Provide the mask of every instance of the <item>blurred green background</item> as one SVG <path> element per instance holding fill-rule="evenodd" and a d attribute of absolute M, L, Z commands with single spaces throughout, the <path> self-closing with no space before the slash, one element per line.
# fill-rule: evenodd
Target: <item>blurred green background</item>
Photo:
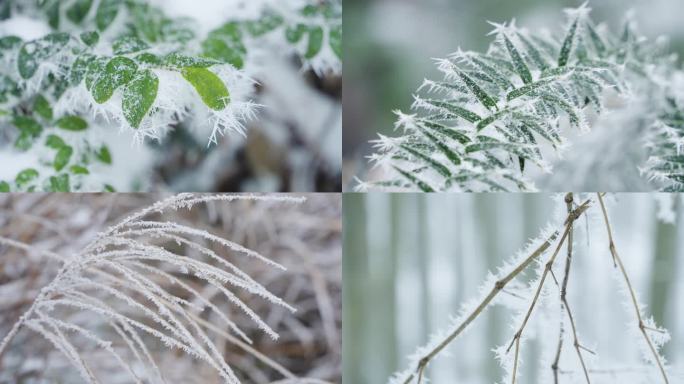
<path fill-rule="evenodd" d="M 464 302 L 480 296 L 478 291 L 488 272 L 502 266 L 549 222 L 559 207 L 564 218 L 565 204 L 552 201 L 563 196 L 547 194 L 418 194 L 348 193 L 343 196 L 344 237 L 343 264 L 343 384 L 385 383 L 392 373 L 406 368 L 408 356 L 428 341 L 430 335 L 446 326 Z M 647 317 L 652 315 L 658 324 L 668 329 L 672 338 L 662 351 L 668 361 L 671 384 L 684 382 L 684 283 L 684 200 L 682 195 L 634 194 L 607 195 L 607 206 L 617 248 Z M 638 348 L 644 342 L 637 333 L 635 315 L 624 288 L 624 282 L 612 263 L 603 219 L 598 204 L 594 204 L 575 226 L 572 268 L 568 286 L 568 298 L 582 343 L 595 351 L 597 356 L 584 357 L 592 374 L 592 383 L 662 383 L 656 369 L 641 360 Z M 503 373 L 491 349 L 509 342 L 519 324 L 514 321 L 510 308 L 498 305 L 485 311 L 448 350 L 430 364 L 428 376 L 433 383 L 489 384 L 501 381 Z M 545 286 L 549 295 L 548 310 L 543 313 L 537 306 L 525 332 L 539 336 L 524 343 L 522 349 L 521 384 L 552 383 L 550 367 L 558 341 L 558 322 L 542 315 L 556 314 L 558 289 L 549 277 Z M 566 317 L 566 337 L 560 367 L 564 372 L 560 384 L 584 383 L 572 345 Z M 518 292 L 512 283 L 499 295 L 525 311 L 531 299 L 510 292 Z M 557 280 L 562 278 L 566 252 L 564 247 L 555 265 Z M 516 280 L 524 285 L 536 276 L 531 269 Z M 550 251 L 542 256 L 544 263 L 550 256 Z"/>
<path fill-rule="evenodd" d="M 412 100 L 412 94 L 424 79 L 438 76 L 432 59 L 445 57 L 460 47 L 466 50 L 485 50 L 492 38 L 486 35 L 492 28 L 486 21 L 501 22 L 517 18 L 517 25 L 533 29 L 563 27 L 563 8 L 579 6 L 584 0 L 344 0 L 344 49 L 345 65 L 343 83 L 343 154 L 345 161 L 343 180 L 346 189 L 353 185 L 352 176 L 362 175 L 366 166 L 365 156 L 372 152 L 368 140 L 376 138 L 378 133 L 391 134 L 394 120 L 393 109 L 408 111 Z M 684 0 L 592 0 L 589 5 L 592 9 L 592 18 L 597 22 L 606 22 L 612 29 L 619 26 L 627 11 L 632 9 L 640 31 L 651 39 L 664 34 L 670 37 L 672 51 L 684 57 Z"/>

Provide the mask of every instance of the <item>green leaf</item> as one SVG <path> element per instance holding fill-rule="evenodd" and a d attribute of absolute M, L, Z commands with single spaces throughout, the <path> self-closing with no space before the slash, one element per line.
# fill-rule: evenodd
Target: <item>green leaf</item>
<path fill-rule="evenodd" d="M 241 41 L 235 42 L 228 42 L 222 39 L 211 37 L 202 42 L 203 56 L 229 63 L 239 69 L 243 67 L 246 50 Z"/>
<path fill-rule="evenodd" d="M 61 174 L 57 176 L 51 176 L 49 180 L 50 180 L 50 187 L 53 192 L 70 192 L 70 183 L 68 174 Z"/>
<path fill-rule="evenodd" d="M 306 25 L 301 23 L 299 23 L 294 26 L 288 26 L 285 31 L 285 36 L 288 42 L 292 43 L 296 43 L 300 41 L 305 33 L 306 33 L 308 29 Z"/>
<path fill-rule="evenodd" d="M 67 9 L 66 14 L 67 18 L 73 22 L 73 23 L 77 24 L 81 23 L 87 14 L 90 9 L 92 5 L 92 0 L 77 0 Z"/>
<path fill-rule="evenodd" d="M 33 137 L 36 137 L 40 135 L 42 131 L 42 127 L 37 121 L 32 118 L 25 116 L 15 116 L 12 121 L 12 124 L 16 126 L 20 131 L 25 132 Z"/>
<path fill-rule="evenodd" d="M 22 188 L 29 183 L 37 178 L 39 175 L 38 171 L 32 168 L 28 168 L 23 170 L 16 175 L 15 182 L 18 188 Z"/>
<path fill-rule="evenodd" d="M 49 4 L 46 10 L 46 13 L 48 17 L 48 22 L 50 26 L 54 29 L 59 29 L 60 14 L 60 10 L 59 6 L 60 4 L 59 0 L 52 0 Z"/>
<path fill-rule="evenodd" d="M 268 9 L 257 21 L 247 21 L 245 24 L 248 32 L 253 36 L 260 36 L 265 34 L 276 29 L 282 24 L 284 20 L 282 16 L 274 11 Z"/>
<path fill-rule="evenodd" d="M 506 34 L 503 34 L 505 45 L 512 60 L 515 68 L 517 72 L 525 84 L 532 83 L 532 77 L 530 72 L 522 57 L 516 48 L 510 40 Z"/>
<path fill-rule="evenodd" d="M 159 65 L 159 66 L 163 65 L 163 61 L 159 56 L 146 52 L 145 52 L 138 55 L 133 59 L 139 63 L 154 65 Z"/>
<path fill-rule="evenodd" d="M 80 117 L 76 116 L 64 116 L 56 121 L 56 125 L 60 128 L 65 130 L 74 131 L 81 131 L 86 130 L 88 126 L 87 122 Z"/>
<path fill-rule="evenodd" d="M 551 65 L 542 54 L 536 45 L 522 33 L 516 34 L 525 46 L 527 54 L 532 60 L 537 67 L 539 69 L 543 71 Z"/>
<path fill-rule="evenodd" d="M 420 177 L 415 176 L 408 172 L 396 166 L 392 166 L 398 173 L 407 179 L 412 183 L 416 185 L 421 191 L 426 192 L 435 192 L 435 190 L 428 184 L 419 178 Z"/>
<path fill-rule="evenodd" d="M 109 59 L 105 57 L 96 57 L 98 58 L 91 59 L 87 66 L 87 69 L 85 73 L 85 84 L 87 89 L 91 90 L 93 85 L 97 80 L 103 71 Z"/>
<path fill-rule="evenodd" d="M 47 120 L 51 120 L 53 117 L 53 112 L 51 107 L 49 103 L 43 96 L 39 94 L 36 98 L 34 104 L 34 111 Z"/>
<path fill-rule="evenodd" d="M 438 100 L 428 99 L 423 100 L 429 104 L 441 109 L 445 110 L 447 112 L 462 118 L 472 123 L 479 121 L 481 117 L 475 113 L 466 109 L 453 104 L 448 102 Z"/>
<path fill-rule="evenodd" d="M 58 151 L 55 156 L 53 163 L 53 165 L 56 171 L 61 171 L 68 163 L 73 153 L 72 147 L 68 146 L 62 146 Z"/>
<path fill-rule="evenodd" d="M 96 21 L 97 27 L 100 31 L 104 31 L 112 22 L 115 18 L 118 12 L 119 8 L 120 0 L 101 0 L 96 13 Z"/>
<path fill-rule="evenodd" d="M 558 66 L 561 67 L 565 66 L 568 62 L 570 54 L 572 48 L 577 27 L 578 23 L 578 18 L 576 18 L 570 27 L 567 33 L 563 43 L 561 49 L 558 61 Z"/>
<path fill-rule="evenodd" d="M 204 68 L 190 68 L 192 67 L 182 69 L 182 75 L 197 91 L 205 104 L 210 108 L 216 110 L 223 110 L 230 101 L 229 91 L 219 77 L 210 71 Z"/>
<path fill-rule="evenodd" d="M 427 120 L 420 120 L 420 124 L 426 128 L 430 129 L 440 134 L 448 137 L 459 142 L 464 145 L 470 142 L 471 140 L 468 136 L 462 133 L 455 129 L 447 127 L 447 126 Z"/>
<path fill-rule="evenodd" d="M 133 128 L 138 128 L 143 119 L 152 106 L 157 96 L 159 81 L 157 76 L 151 70 L 143 70 L 125 87 L 123 95 L 122 104 L 123 113 L 126 119 Z"/>
<path fill-rule="evenodd" d="M 95 154 L 95 155 L 100 162 L 107 164 L 112 164 L 112 160 L 110 152 L 107 146 L 103 145 Z"/>
<path fill-rule="evenodd" d="M 586 25 L 591 40 L 600 58 L 606 50 L 605 44 L 602 39 L 589 21 Z"/>
<path fill-rule="evenodd" d="M 498 108 L 494 99 L 478 86 L 476 82 L 469 77 L 461 71 L 457 70 L 456 71 L 461 79 L 466 85 L 467 87 L 476 97 L 487 109 Z"/>
<path fill-rule="evenodd" d="M 213 60 L 208 58 L 196 57 L 186 55 L 176 52 L 174 52 L 166 56 L 163 60 L 163 64 L 169 66 L 177 68 L 194 67 L 200 68 L 204 68 L 219 64 L 221 64 L 221 61 Z"/>
<path fill-rule="evenodd" d="M 17 60 L 18 69 L 22 78 L 27 79 L 31 78 L 35 73 L 41 63 L 61 50 L 66 45 L 70 38 L 67 33 L 51 33 L 39 39 L 31 41 L 26 43 L 20 48 Z"/>
<path fill-rule="evenodd" d="M 460 166 L 461 162 L 460 156 L 435 136 L 425 129 L 420 129 L 421 133 L 427 137 L 432 143 L 436 145 L 439 150 L 455 165 Z"/>
<path fill-rule="evenodd" d="M 421 160 L 434 169 L 444 177 L 450 177 L 451 173 L 447 167 L 425 154 L 405 144 L 402 144 L 398 146 L 400 148 L 409 154 Z"/>
<path fill-rule="evenodd" d="M 104 190 L 107 192 L 116 192 L 115 188 L 109 184 L 105 184 L 104 186 Z"/>
<path fill-rule="evenodd" d="M 135 36 L 123 36 L 114 41 L 113 46 L 113 50 L 116 55 L 119 55 L 132 53 L 147 49 L 149 48 L 149 45 Z"/>
<path fill-rule="evenodd" d="M 0 181 L 0 192 L 2 193 L 6 193 L 10 192 L 10 184 L 5 181 Z"/>
<path fill-rule="evenodd" d="M 329 44 L 332 50 L 338 58 L 342 58 L 342 25 L 337 25 L 339 26 L 332 27 L 329 32 Z"/>
<path fill-rule="evenodd" d="M 89 173 L 88 169 L 82 166 L 78 165 L 72 165 L 69 169 L 72 174 L 79 175 L 85 175 L 89 174 Z"/>
<path fill-rule="evenodd" d="M 322 47 L 324 34 L 322 27 L 318 26 L 309 27 L 308 35 L 309 35 L 307 47 L 305 54 L 305 58 L 310 59 L 316 56 L 320 51 Z"/>
<path fill-rule="evenodd" d="M 91 47 L 95 45 L 96 45 L 99 40 L 99 33 L 95 31 L 87 31 L 89 32 L 84 32 L 80 34 L 80 37 L 83 42 L 87 45 Z"/>
<path fill-rule="evenodd" d="M 134 77 L 138 67 L 136 63 L 131 59 L 122 56 L 118 56 L 111 59 L 105 66 L 103 70 L 92 85 L 91 93 L 95 101 L 101 104 L 109 100 L 117 88 L 130 82 Z"/>
<path fill-rule="evenodd" d="M 507 96 L 507 101 L 511 101 L 517 98 L 525 95 L 535 91 L 547 85 L 557 79 L 551 78 L 553 79 L 545 78 L 533 83 L 527 84 L 508 93 Z"/>
<path fill-rule="evenodd" d="M 0 39 L 0 51 L 3 50 L 11 50 L 17 47 L 17 46 L 21 45 L 22 41 L 22 39 L 18 37 L 13 35 L 8 35 L 10 36 L 5 36 L 1 38 Z M 0 54 L 1 56 L 1 51 Z"/>
<path fill-rule="evenodd" d="M 58 150 L 63 147 L 66 146 L 65 142 L 59 136 L 52 134 L 51 134 L 46 137 L 45 145 L 50 148 Z"/>
<path fill-rule="evenodd" d="M 78 85 L 83 79 L 88 69 L 89 65 L 94 58 L 94 56 L 89 54 L 84 54 L 77 57 L 72 66 L 70 71 L 69 78 L 72 86 Z"/>

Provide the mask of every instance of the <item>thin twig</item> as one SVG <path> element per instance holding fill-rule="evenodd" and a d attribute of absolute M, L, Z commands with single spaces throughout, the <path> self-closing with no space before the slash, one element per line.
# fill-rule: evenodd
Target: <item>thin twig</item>
<path fill-rule="evenodd" d="M 590 200 L 587 200 L 576 209 L 570 212 L 565 222 L 565 230 L 554 252 L 549 260 L 546 264 L 533 299 L 527 312 L 519 329 L 515 334 L 507 349 L 507 353 L 515 344 L 515 355 L 512 376 L 512 383 L 515 384 L 516 380 L 519 358 L 520 340 L 525 327 L 528 322 L 533 310 L 536 305 L 545 281 L 562 246 L 566 240 L 574 222 L 588 208 Z"/>
<path fill-rule="evenodd" d="M 609 239 L 609 249 L 612 255 L 615 266 L 618 266 L 623 276 L 629 291 L 634 308 L 637 316 L 639 329 L 646 341 L 650 349 L 659 368 L 665 383 L 669 383 L 667 376 L 659 355 L 655 349 L 650 337 L 646 331 L 646 327 L 643 321 L 640 311 L 635 292 L 632 286 L 623 264 L 618 254 L 613 240 L 611 227 L 601 193 L 597 193 L 598 198 L 602 211 Z"/>
<path fill-rule="evenodd" d="M 567 256 L 564 273 L 563 281 L 560 292 L 561 304 L 559 340 L 556 355 L 552 367 L 554 378 L 554 383 L 558 384 L 558 377 L 559 361 L 562 349 L 564 332 L 563 323 L 563 317 L 564 309 L 567 310 L 573 333 L 574 339 L 574 346 L 577 352 L 587 383 L 590 384 L 589 376 L 581 352 L 581 348 L 587 349 L 580 345 L 577 335 L 573 316 L 568 302 L 566 296 L 572 258 L 573 242 L 573 229 L 572 224 L 568 235 L 567 250 Z M 573 201 L 573 193 L 568 193 L 565 197 L 568 214 L 572 211 Z"/>
<path fill-rule="evenodd" d="M 407 384 L 416 379 L 419 383 L 429 362 L 465 330 L 465 328 L 477 318 L 504 287 L 514 278 L 523 271 L 536 259 L 541 255 L 550 247 L 552 242 L 558 237 L 559 231 L 556 230 L 536 249 L 511 272 L 496 282 L 490 292 L 483 300 L 458 327 L 431 351 L 419 360 L 418 364 L 413 373 L 408 376 L 403 384 Z M 573 222 L 582 215 L 589 205 L 590 200 L 587 200 L 569 214 L 565 222 L 566 228 L 568 222 Z"/>

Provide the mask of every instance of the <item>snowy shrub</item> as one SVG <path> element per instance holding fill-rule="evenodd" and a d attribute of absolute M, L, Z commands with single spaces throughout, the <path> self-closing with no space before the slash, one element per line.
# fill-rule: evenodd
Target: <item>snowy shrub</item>
<path fill-rule="evenodd" d="M 536 339 L 541 347 L 541 363 L 533 362 L 541 370 L 538 376 L 543 383 L 580 382 L 607 382 L 595 377 L 607 371 L 601 368 L 601 358 L 594 342 L 580 336 L 591 332 L 587 329 L 599 327 L 596 322 L 579 324 L 572 310 L 584 305 L 583 310 L 593 312 L 595 308 L 586 309 L 586 303 L 581 300 L 572 304 L 568 298 L 569 280 L 579 281 L 586 277 L 572 274 L 575 255 L 573 248 L 583 243 L 575 240 L 579 233 L 584 239 L 592 235 L 592 243 L 597 235 L 606 241 L 605 262 L 612 266 L 615 289 L 608 293 L 612 300 L 623 304 L 627 316 L 621 324 L 610 324 L 609 327 L 625 325 L 627 336 L 613 342 L 638 350 L 646 365 L 625 373 L 630 375 L 636 372 L 634 381 L 624 381 L 619 368 L 611 374 L 617 382 L 654 382 L 668 383 L 668 368 L 660 350 L 670 338 L 668 331 L 656 325 L 652 317 L 648 317 L 619 254 L 620 245 L 614 242 L 609 212 L 601 194 L 576 200 L 571 192 L 563 198 L 559 196 L 554 217 L 539 235 L 497 269 L 488 273 L 479 290 L 478 296 L 462 304 L 448 326 L 432 335 L 431 340 L 410 356 L 407 368 L 388 379 L 391 384 L 427 383 L 429 365 L 436 359 L 449 353 L 449 348 L 458 344 L 458 340 L 481 319 L 487 309 L 499 304 L 514 311 L 509 339 L 502 345 L 492 350 L 504 372 L 501 383 L 523 383 L 530 379 L 521 376 L 521 351 L 529 340 Z M 524 281 L 529 270 L 534 271 L 529 282 Z M 581 218 L 588 226 L 580 225 Z"/>
<path fill-rule="evenodd" d="M 186 123 L 205 136 L 204 142 L 210 146 L 216 145 L 220 137 L 230 133 L 245 135 L 245 121 L 255 117 L 259 107 L 253 100 L 257 83 L 252 77 L 264 63 L 263 51 L 282 55 L 293 54 L 301 58 L 303 68 L 321 72 L 341 70 L 341 1 L 275 1 L 227 2 L 225 6 L 235 11 L 224 24 L 204 35 L 196 34 L 197 24 L 192 19 L 168 17 L 162 9 L 142 0 L 40 0 L 36 1 L 4 1 L 3 18 L 14 17 L 15 21 L 0 39 L 0 122 L 3 128 L 0 144 L 9 155 L 2 161 L 18 168 L 14 179 L 0 181 L 0 191 L 28 191 L 113 190 L 112 184 L 119 181 L 107 175 L 111 167 L 131 160 L 112 157 L 110 131 L 117 131 L 129 136 L 129 142 L 142 144 L 151 139 L 161 141 L 179 124 Z M 23 37 L 14 35 L 30 35 L 37 17 L 46 21 L 53 30 L 43 36 Z"/>
<path fill-rule="evenodd" d="M 278 221 L 289 216 L 277 216 L 275 212 L 293 210 L 301 220 L 307 215 L 300 205 L 302 198 L 241 195 L 206 195 L 180 194 L 158 202 L 131 215 L 99 233 L 87 236 L 91 239 L 80 251 L 71 254 L 52 252 L 34 244 L 28 244 L 0 236 L 0 249 L 15 248 L 62 266 L 46 274 L 52 281 L 43 286 L 24 314 L 12 325 L 8 312 L 4 312 L 2 328 L 9 330 L 0 343 L 0 359 L 4 355 L 5 363 L 0 382 L 33 369 L 15 358 L 28 346 L 34 347 L 33 360 L 44 358 L 52 368 L 59 367 L 58 359 L 48 358 L 49 352 L 37 352 L 40 343 L 32 341 L 23 346 L 27 330 L 33 331 L 63 355 L 72 366 L 71 374 L 62 370 L 60 381 L 73 382 L 73 372 L 77 372 L 85 382 L 177 382 L 165 363 L 172 349 L 187 360 L 214 370 L 223 383 L 239 383 L 254 374 L 246 371 L 248 358 L 255 357 L 258 371 L 267 366 L 288 379 L 297 380 L 296 376 L 267 356 L 256 351 L 266 345 L 263 341 L 253 342 L 254 327 L 276 341 L 280 335 L 270 326 L 281 311 L 287 319 L 296 309 L 265 287 L 277 287 L 275 270 L 286 270 L 283 265 L 237 242 L 248 243 L 252 241 L 237 239 L 232 241 L 195 227 L 164 219 L 167 214 L 192 209 L 195 205 L 204 204 L 216 213 L 227 205 L 250 204 L 231 212 L 241 212 L 239 234 L 253 234 L 250 225 L 258 223 L 269 212 L 271 231 L 279 227 Z M 227 363 L 225 345 L 233 345 L 242 355 L 236 368 Z M 310 248 L 295 237 L 286 236 L 285 244 L 295 252 L 309 252 Z M 303 292 L 291 282 L 303 283 L 296 275 L 288 273 L 289 301 L 294 301 L 293 291 Z M 9 297 L 9 284 L 2 286 L 7 300 L 24 297 L 24 292 L 16 292 Z M 309 233 L 303 225 L 293 225 L 290 221 L 291 233 Z M 17 274 L 15 266 L 2 262 L 9 274 Z M 253 273 L 252 265 L 260 265 L 267 273 Z M 302 325 L 298 332 L 305 334 L 308 328 Z M 111 378 L 107 372 L 119 372 Z M 22 368 L 15 372 L 16 362 Z M 329 209 L 332 201 L 324 201 Z M 184 364 L 179 358 L 175 364 Z M 247 382 L 265 382 L 261 379 Z"/>
<path fill-rule="evenodd" d="M 517 26 L 515 20 L 502 24 L 492 23 L 494 39 L 485 53 L 458 50 L 446 59 L 439 59 L 436 64 L 445 77 L 439 80 L 425 80 L 414 97 L 413 114 L 398 112 L 395 128 L 402 133 L 396 137 L 381 136 L 374 141 L 377 152 L 370 156 L 371 162 L 382 170 L 380 179 L 359 183 L 358 189 L 420 190 L 425 192 L 449 190 L 464 191 L 534 191 L 539 180 L 545 189 L 620 190 L 644 190 L 684 191 L 684 123 L 684 73 L 677 65 L 676 56 L 667 53 L 665 37 L 652 42 L 639 34 L 629 16 L 616 34 L 603 24 L 596 25 L 590 18 L 586 3 L 579 8 L 567 10 L 567 26 L 552 31 L 533 32 Z M 635 173 L 634 181 L 628 175 Z"/>

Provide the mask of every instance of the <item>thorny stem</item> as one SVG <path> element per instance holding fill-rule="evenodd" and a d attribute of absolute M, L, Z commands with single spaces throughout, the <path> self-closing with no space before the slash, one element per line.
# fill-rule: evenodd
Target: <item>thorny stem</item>
<path fill-rule="evenodd" d="M 574 338 L 574 346 L 577 352 L 587 383 L 591 382 L 580 350 L 581 346 L 578 340 L 575 323 L 566 296 L 572 258 L 573 240 L 573 231 L 572 224 L 568 235 L 567 250 L 567 256 L 563 280 L 560 293 L 561 303 L 561 309 L 560 328 L 558 345 L 555 359 L 552 366 L 554 377 L 554 383 L 558 384 L 558 377 L 559 361 L 562 349 L 564 332 L 563 323 L 563 309 L 566 308 L 570 321 Z M 573 197 L 573 193 L 568 193 L 565 197 L 568 215 L 572 211 Z"/>
<path fill-rule="evenodd" d="M 611 228 L 608 216 L 601 193 L 597 193 L 598 198 L 602 211 L 608 234 L 609 242 L 609 249 L 612 255 L 615 266 L 619 268 L 623 276 L 630 294 L 633 305 L 637 316 L 639 329 L 647 343 L 652 353 L 662 375 L 664 382 L 667 384 L 669 383 L 665 370 L 660 359 L 660 357 L 654 347 L 650 337 L 646 331 L 646 327 L 643 321 L 640 311 L 635 292 L 632 286 L 623 264 L 619 256 L 613 241 Z"/>
<path fill-rule="evenodd" d="M 524 270 L 550 247 L 552 242 L 557 238 L 560 231 L 556 230 L 536 249 L 512 271 L 507 275 L 497 281 L 491 291 L 467 318 L 449 335 L 431 351 L 421 358 L 415 370 L 403 383 L 408 384 L 416 378 L 420 384 L 426 368 L 430 361 L 453 341 L 457 337 L 481 314 L 488 305 L 509 282 Z M 586 210 L 591 200 L 587 200 L 569 214 L 565 222 L 566 228 L 568 223 L 571 223 L 578 219 Z"/>

